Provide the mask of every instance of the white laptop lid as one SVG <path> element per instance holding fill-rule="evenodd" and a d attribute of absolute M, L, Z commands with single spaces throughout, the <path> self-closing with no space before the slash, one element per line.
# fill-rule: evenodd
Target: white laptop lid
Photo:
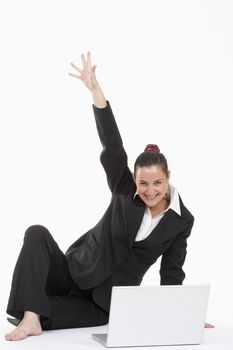
<path fill-rule="evenodd" d="M 112 293 L 108 329 L 107 342 L 105 345 L 109 347 L 132 346 L 174 345 L 189 344 L 200 344 L 202 341 L 210 287 L 209 285 L 172 285 L 167 286 L 113 286 Z"/>

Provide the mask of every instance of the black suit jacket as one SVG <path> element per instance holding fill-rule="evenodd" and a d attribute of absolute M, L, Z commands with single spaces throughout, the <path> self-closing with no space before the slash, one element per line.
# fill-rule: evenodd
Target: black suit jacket
<path fill-rule="evenodd" d="M 71 274 L 75 282 L 83 289 L 95 288 L 93 295 L 95 302 L 108 312 L 112 285 L 124 284 L 129 285 L 140 284 L 144 274 L 153 263 L 162 255 L 160 271 L 161 284 L 182 284 L 185 275 L 182 268 L 186 254 L 187 239 L 191 232 L 194 218 L 185 206 L 179 196 L 181 212 L 181 217 L 171 209 L 168 210 L 148 237 L 142 242 L 147 252 L 147 262 L 141 263 L 140 268 L 135 270 L 135 264 L 129 258 L 133 251 L 135 243 L 135 238 L 143 218 L 146 204 L 138 196 L 134 199 L 136 187 L 127 163 L 127 157 L 117 125 L 109 103 L 107 101 L 107 107 L 101 108 L 93 107 L 97 129 L 103 148 L 100 157 L 101 162 L 106 172 L 108 184 L 112 193 L 111 201 L 101 220 L 92 228 L 76 240 L 67 250 L 66 254 Z M 124 275 L 129 276 L 124 280 Z"/>

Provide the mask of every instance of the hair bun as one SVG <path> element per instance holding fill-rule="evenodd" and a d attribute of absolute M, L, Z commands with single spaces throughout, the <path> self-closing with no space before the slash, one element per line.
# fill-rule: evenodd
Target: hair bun
<path fill-rule="evenodd" d="M 148 144 L 145 149 L 144 152 L 151 151 L 149 152 L 153 152 L 160 153 L 160 151 L 159 147 L 155 144 Z"/>

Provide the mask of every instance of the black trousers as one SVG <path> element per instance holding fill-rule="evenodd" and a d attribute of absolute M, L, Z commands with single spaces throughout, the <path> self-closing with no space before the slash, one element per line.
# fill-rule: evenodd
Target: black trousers
<path fill-rule="evenodd" d="M 84 290 L 80 289 L 73 281 L 69 271 L 65 254 L 60 249 L 47 228 L 40 225 L 33 225 L 28 228 L 25 233 L 24 242 L 15 267 L 7 309 L 8 314 L 21 320 L 25 311 L 31 311 L 40 315 L 41 326 L 43 330 L 97 326 L 109 323 L 108 322 L 109 313 L 99 307 L 92 299 L 92 289 Z"/>

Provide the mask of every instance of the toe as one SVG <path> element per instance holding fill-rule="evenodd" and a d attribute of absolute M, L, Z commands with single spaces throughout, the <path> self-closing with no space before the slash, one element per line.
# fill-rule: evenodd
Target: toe
<path fill-rule="evenodd" d="M 12 335 L 13 334 L 9 333 L 6 335 L 6 339 L 10 341 L 12 341 L 13 340 Z"/>
<path fill-rule="evenodd" d="M 9 334 L 6 334 L 5 337 L 6 340 L 10 340 L 10 338 Z"/>

